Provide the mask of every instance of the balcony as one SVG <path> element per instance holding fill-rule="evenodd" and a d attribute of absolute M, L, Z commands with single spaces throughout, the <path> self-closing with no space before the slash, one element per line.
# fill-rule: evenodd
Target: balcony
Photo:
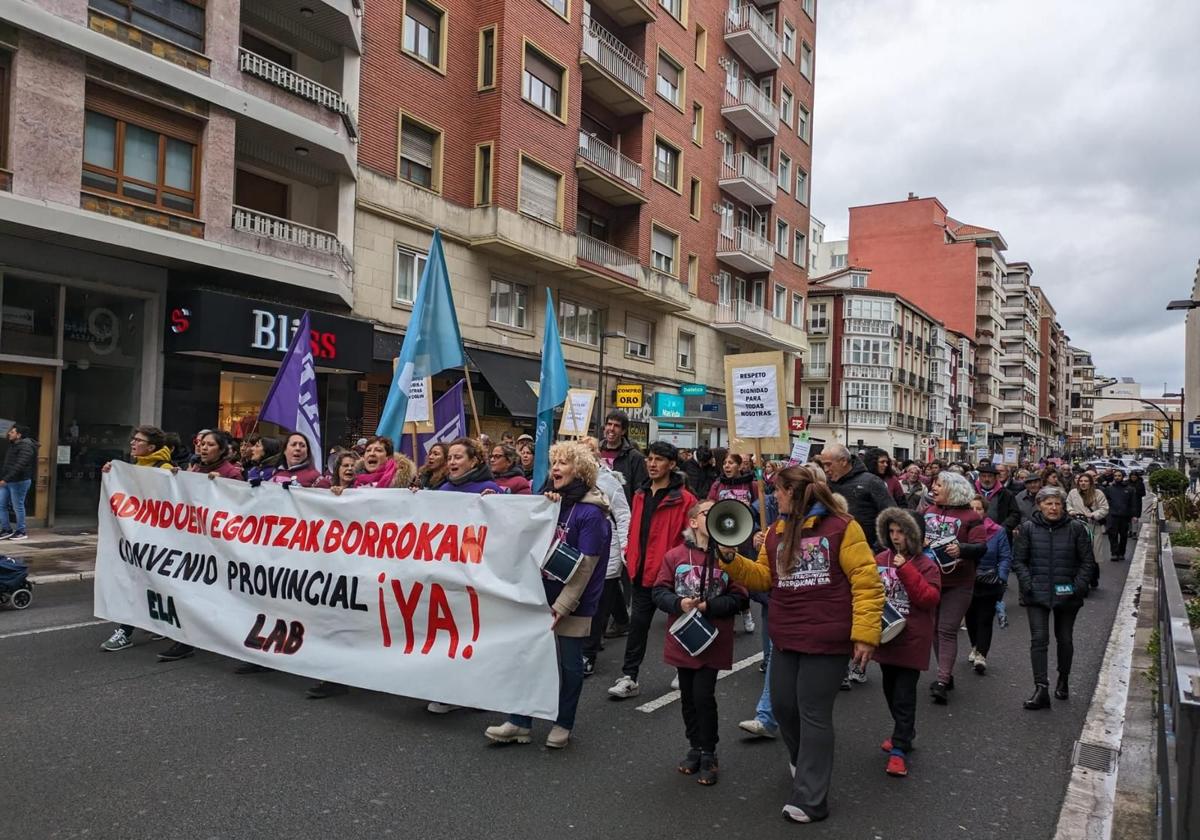
<path fill-rule="evenodd" d="M 828 335 L 829 331 L 829 324 L 827 320 L 810 320 L 808 323 L 808 331 L 810 335 L 817 336 L 821 336 Z"/>
<path fill-rule="evenodd" d="M 727 84 L 724 94 L 724 101 L 721 111 L 722 115 L 740 131 L 752 140 L 763 140 L 775 137 L 778 132 L 779 119 L 777 109 L 773 102 L 755 83 L 748 79 L 741 79 L 732 91 Z"/>
<path fill-rule="evenodd" d="M 650 108 L 646 100 L 648 71 L 644 60 L 614 35 L 587 15 L 583 15 L 582 47 L 580 59 L 583 89 L 586 94 L 597 101 L 614 114 L 623 115 L 648 112 Z"/>
<path fill-rule="evenodd" d="M 350 137 L 354 139 L 358 138 L 357 124 L 351 108 L 338 92 L 279 64 L 243 48 L 239 48 L 239 67 L 240 71 L 287 91 L 301 98 L 319 105 L 340 117 Z"/>
<path fill-rule="evenodd" d="M 740 271 L 748 273 L 758 273 L 770 271 L 774 264 L 775 253 L 769 241 L 748 228 L 738 227 L 728 233 L 719 232 L 716 254 L 717 258 Z"/>
<path fill-rule="evenodd" d="M 807 364 L 804 368 L 803 375 L 803 379 L 820 380 L 825 380 L 829 378 L 830 372 L 830 366 L 827 364 Z"/>
<path fill-rule="evenodd" d="M 671 311 L 681 312 L 688 311 L 691 307 L 691 298 L 686 283 L 671 275 L 648 267 L 638 279 L 639 288 Z"/>
<path fill-rule="evenodd" d="M 720 188 L 733 197 L 750 206 L 758 206 L 776 203 L 777 183 L 774 173 L 751 155 L 743 152 L 735 155 L 732 163 L 722 162 L 722 173 L 718 183 Z"/>
<path fill-rule="evenodd" d="M 337 257 L 348 270 L 352 268 L 352 263 L 343 245 L 335 234 L 247 208 L 234 205 L 233 210 L 232 228 L 237 231 L 249 233 L 262 238 L 291 245 L 309 252 Z"/>
<path fill-rule="evenodd" d="M 635 306 L 645 306 L 648 297 L 659 308 L 671 311 L 685 311 L 690 308 L 691 302 L 686 284 L 671 275 L 651 269 L 640 262 L 637 256 L 626 252 L 608 243 L 585 234 L 576 234 L 577 259 L 581 268 L 591 276 L 610 281 L 590 284 L 606 295 L 627 299 L 626 303 Z"/>
<path fill-rule="evenodd" d="M 807 349 L 807 343 L 801 330 L 783 321 L 776 320 L 769 311 L 749 301 L 743 299 L 717 302 L 713 327 L 728 334 L 757 344 L 790 351 Z"/>
<path fill-rule="evenodd" d="M 656 17 L 652 3 L 642 2 L 642 0 L 591 0 L 594 7 L 604 10 L 621 27 L 651 23 Z"/>
<path fill-rule="evenodd" d="M 724 35 L 725 42 L 752 72 L 758 74 L 777 70 L 781 65 L 782 50 L 779 36 L 772 25 L 752 4 L 744 3 L 731 9 L 726 13 Z"/>
<path fill-rule="evenodd" d="M 844 424 L 848 419 L 850 427 L 856 427 L 886 428 L 892 422 L 892 413 L 888 411 L 862 410 L 853 410 L 839 409 L 838 414 L 838 420 Z"/>
<path fill-rule="evenodd" d="M 843 321 L 844 332 L 848 334 L 857 334 L 892 337 L 895 326 L 892 322 L 883 320 L 848 317 Z"/>
<path fill-rule="evenodd" d="M 580 130 L 576 166 L 579 185 L 591 193 L 617 206 L 643 203 L 647 200 L 643 191 L 644 169 L 639 163 L 621 154 L 615 148 Z"/>
<path fill-rule="evenodd" d="M 844 379 L 890 381 L 893 377 L 893 368 L 887 366 L 844 363 L 842 367 Z"/>

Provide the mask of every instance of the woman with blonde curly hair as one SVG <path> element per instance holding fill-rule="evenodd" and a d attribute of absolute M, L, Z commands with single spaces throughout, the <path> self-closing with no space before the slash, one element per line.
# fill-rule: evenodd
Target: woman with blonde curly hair
<path fill-rule="evenodd" d="M 552 501 L 561 503 L 558 518 L 558 536 L 564 544 L 581 553 L 581 561 L 565 583 L 544 576 L 543 582 L 551 614 L 551 624 L 556 639 L 560 680 L 559 712 L 546 741 L 547 748 L 562 749 L 569 743 L 584 679 L 583 646 L 601 598 L 612 536 L 607 498 L 597 487 L 599 464 L 589 448 L 579 442 L 553 444 L 550 450 L 550 481 L 552 489 L 544 494 Z M 486 728 L 485 736 L 494 742 L 528 744 L 531 740 L 532 718 L 512 714 L 505 723 Z"/>

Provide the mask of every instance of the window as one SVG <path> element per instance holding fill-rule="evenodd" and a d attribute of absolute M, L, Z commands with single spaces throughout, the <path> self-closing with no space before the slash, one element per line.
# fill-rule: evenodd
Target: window
<path fill-rule="evenodd" d="M 640 318 L 627 315 L 625 328 L 626 336 L 626 355 L 637 358 L 647 360 L 652 358 L 651 340 L 652 336 L 652 324 Z"/>
<path fill-rule="evenodd" d="M 568 7 L 567 0 L 542 0 L 543 3 L 552 9 L 558 14 L 564 18 L 568 17 Z"/>
<path fill-rule="evenodd" d="M 564 88 L 565 70 L 528 43 L 525 47 L 522 80 L 522 95 L 525 100 L 536 107 L 560 119 L 564 119 L 562 92 Z"/>
<path fill-rule="evenodd" d="M 780 121 L 790 128 L 792 123 L 794 97 L 791 91 L 785 87 L 781 88 L 780 111 Z"/>
<path fill-rule="evenodd" d="M 405 0 L 404 11 L 403 50 L 414 57 L 439 69 L 443 69 L 445 22 L 445 14 L 441 9 L 425 0 Z"/>
<path fill-rule="evenodd" d="M 699 178 L 693 177 L 690 180 L 690 191 L 689 202 L 690 214 L 693 219 L 699 220 L 701 211 L 701 182 Z"/>
<path fill-rule="evenodd" d="M 847 262 L 847 254 L 841 253 L 830 254 L 830 268 L 835 269 L 845 268 Z"/>
<path fill-rule="evenodd" d="M 811 143 L 810 134 L 810 111 L 802 104 L 797 105 L 797 133 L 800 139 L 807 143 Z"/>
<path fill-rule="evenodd" d="M 475 206 L 486 206 L 492 204 L 492 170 L 493 144 L 489 142 L 476 146 L 475 191 Z"/>
<path fill-rule="evenodd" d="M 660 138 L 656 138 L 655 145 L 654 179 L 676 191 L 680 191 L 679 182 L 679 161 L 681 154 L 680 150 L 670 145 Z"/>
<path fill-rule="evenodd" d="M 652 268 L 656 270 L 672 276 L 677 276 L 677 260 L 679 239 L 678 235 L 652 224 L 651 246 L 652 260 Z"/>
<path fill-rule="evenodd" d="M 796 265 L 804 266 L 807 262 L 807 236 L 801 231 L 797 229 L 794 233 L 793 255 L 792 258 Z"/>
<path fill-rule="evenodd" d="M 496 48 L 496 28 L 494 25 L 480 30 L 479 41 L 478 74 L 478 90 L 491 89 L 495 87 L 496 63 L 497 59 Z"/>
<path fill-rule="evenodd" d="M 7 163 L 7 124 L 9 104 L 8 86 L 10 73 L 10 60 L 7 53 L 0 51 L 0 167 L 5 167 Z"/>
<path fill-rule="evenodd" d="M 680 369 L 689 370 L 693 370 L 695 365 L 694 358 L 694 349 L 695 339 L 694 335 L 682 331 L 678 333 L 677 350 L 677 365 Z"/>
<path fill-rule="evenodd" d="M 815 4 L 816 0 L 802 0 L 802 5 L 805 12 L 810 18 L 815 18 Z"/>
<path fill-rule="evenodd" d="M 704 110 L 702 105 L 694 101 L 692 109 L 692 119 L 691 136 L 692 142 L 698 146 L 702 146 L 703 129 L 704 119 Z"/>
<path fill-rule="evenodd" d="M 789 157 L 781 151 L 779 154 L 779 159 L 777 175 L 777 183 L 780 189 L 787 191 L 791 184 L 792 174 L 791 161 Z"/>
<path fill-rule="evenodd" d="M 867 285 L 867 278 L 865 274 L 857 273 L 852 273 L 850 278 L 851 282 L 851 288 L 865 288 Z"/>
<path fill-rule="evenodd" d="M 394 296 L 394 302 L 399 303 L 411 304 L 415 299 L 418 283 L 423 273 L 427 260 L 428 255 L 398 246 L 397 251 Z"/>
<path fill-rule="evenodd" d="M 891 385 L 887 383 L 846 381 L 847 408 L 851 410 L 883 412 L 892 412 L 892 400 Z"/>
<path fill-rule="evenodd" d="M 807 205 L 809 201 L 808 182 L 808 174 L 797 166 L 796 175 L 795 196 L 796 200 L 803 204 Z"/>
<path fill-rule="evenodd" d="M 810 414 L 825 414 L 826 396 L 825 388 L 810 388 L 808 391 L 808 408 Z"/>
<path fill-rule="evenodd" d="M 684 72 L 682 67 L 665 53 L 660 50 L 658 54 L 656 77 L 656 93 L 676 107 L 681 108 Z"/>
<path fill-rule="evenodd" d="M 791 296 L 791 324 L 796 327 L 802 327 L 804 315 L 804 300 L 801 294 L 793 292 Z"/>
<path fill-rule="evenodd" d="M 421 187 L 436 191 L 440 190 L 441 133 L 431 128 L 418 123 L 408 116 L 401 115 L 399 177 Z"/>
<path fill-rule="evenodd" d="M 566 340 L 598 347 L 600 328 L 600 311 L 596 308 L 560 298 L 559 309 L 561 338 Z"/>
<path fill-rule="evenodd" d="M 205 43 L 205 12 L 204 3 L 193 0 L 90 0 L 90 6 L 149 32 L 195 51 L 202 51 Z"/>
<path fill-rule="evenodd" d="M 492 277 L 491 282 L 489 306 L 489 320 L 494 323 L 519 329 L 527 329 L 529 290 L 527 286 Z"/>
<path fill-rule="evenodd" d="M 197 125 L 170 112 L 127 99 L 109 90 L 87 88 L 83 162 L 80 182 L 84 188 L 115 195 L 122 199 L 172 212 L 195 215 L 199 198 L 197 156 L 200 130 Z"/>
<path fill-rule="evenodd" d="M 561 176 L 523 156 L 521 160 L 519 209 L 523 213 L 552 225 L 561 225 L 560 211 L 561 205 Z"/>
<path fill-rule="evenodd" d="M 773 315 L 777 320 L 784 321 L 787 319 L 788 307 L 788 293 L 786 288 L 776 283 L 773 288 Z"/>
<path fill-rule="evenodd" d="M 892 365 L 892 342 L 887 339 L 846 338 L 847 361 L 852 364 L 886 366 Z"/>
<path fill-rule="evenodd" d="M 683 17 L 683 6 L 684 0 L 658 0 L 659 6 L 666 10 L 669 14 L 677 20 L 682 21 Z"/>
<path fill-rule="evenodd" d="M 826 303 L 810 303 L 810 328 L 823 328 L 828 326 L 828 308 Z"/>
<path fill-rule="evenodd" d="M 608 220 L 586 209 L 577 206 L 576 219 L 576 229 L 577 233 L 589 236 L 604 242 L 608 242 Z"/>
<path fill-rule="evenodd" d="M 827 356 L 828 346 L 826 342 L 823 341 L 810 344 L 810 355 L 809 366 L 814 372 L 818 371 L 822 371 L 828 366 Z M 822 308 L 825 305 L 821 304 Z"/>
<path fill-rule="evenodd" d="M 794 25 L 789 21 L 785 19 L 783 27 L 783 54 L 790 60 L 795 62 L 796 58 L 796 30 Z"/>
<path fill-rule="evenodd" d="M 241 46 L 247 50 L 265 58 L 288 69 L 294 69 L 294 57 L 292 53 L 247 30 L 242 30 L 240 37 Z"/>
<path fill-rule="evenodd" d="M 689 254 L 687 260 L 687 280 L 689 293 L 696 294 L 698 289 L 699 277 L 699 257 L 695 254 Z"/>
<path fill-rule="evenodd" d="M 775 248 L 776 253 L 786 257 L 788 252 L 790 237 L 790 230 L 789 225 L 784 219 L 777 219 L 776 228 Z"/>
<path fill-rule="evenodd" d="M 813 50 L 807 43 L 802 41 L 800 47 L 800 71 L 802 76 L 811 82 L 813 71 Z"/>
<path fill-rule="evenodd" d="M 733 140 L 727 136 L 722 136 L 721 140 L 722 144 L 722 159 L 724 164 L 728 166 L 733 166 L 735 161 L 735 145 Z"/>
<path fill-rule="evenodd" d="M 695 34 L 694 58 L 695 64 L 702 69 L 706 67 L 707 55 L 707 30 L 702 26 L 697 23 Z"/>

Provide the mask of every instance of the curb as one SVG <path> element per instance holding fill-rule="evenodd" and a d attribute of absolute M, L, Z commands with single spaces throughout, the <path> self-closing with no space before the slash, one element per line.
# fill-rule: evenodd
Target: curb
<path fill-rule="evenodd" d="M 95 570 L 82 572 L 49 574 L 39 575 L 29 575 L 27 579 L 32 583 L 38 585 L 71 582 L 76 582 L 86 580 L 91 580 L 95 578 Z"/>

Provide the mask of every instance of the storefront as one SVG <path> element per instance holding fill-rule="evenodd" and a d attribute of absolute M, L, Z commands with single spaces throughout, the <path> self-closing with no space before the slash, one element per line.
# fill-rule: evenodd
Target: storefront
<path fill-rule="evenodd" d="M 684 448 L 695 448 L 699 446 L 714 448 L 728 445 L 726 409 L 724 399 L 707 393 L 685 396 L 676 392 L 655 391 L 649 398 L 654 425 L 651 440 L 664 440 Z"/>
<path fill-rule="evenodd" d="M 253 431 L 267 435 L 281 432 L 273 424 L 259 423 L 258 414 L 304 309 L 210 290 L 186 289 L 168 293 L 163 337 L 165 358 L 161 426 L 187 436 L 202 428 L 219 428 L 240 439 Z M 363 434 L 363 394 L 373 363 L 373 327 L 367 322 L 310 309 L 311 347 L 316 365 L 319 402 L 325 447 L 349 443 Z"/>

